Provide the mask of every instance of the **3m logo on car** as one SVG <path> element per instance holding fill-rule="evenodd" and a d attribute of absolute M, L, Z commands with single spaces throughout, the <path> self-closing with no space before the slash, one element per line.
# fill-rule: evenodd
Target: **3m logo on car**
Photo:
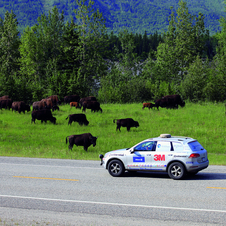
<path fill-rule="evenodd" d="M 156 154 L 155 156 L 154 154 L 154 160 L 157 161 L 165 161 L 165 155 L 160 155 Z"/>

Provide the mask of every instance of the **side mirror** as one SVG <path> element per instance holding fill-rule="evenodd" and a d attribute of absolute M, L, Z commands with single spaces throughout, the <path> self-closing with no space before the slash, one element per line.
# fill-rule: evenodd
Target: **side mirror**
<path fill-rule="evenodd" d="M 135 152 L 137 150 L 133 149 L 130 151 L 131 154 Z"/>

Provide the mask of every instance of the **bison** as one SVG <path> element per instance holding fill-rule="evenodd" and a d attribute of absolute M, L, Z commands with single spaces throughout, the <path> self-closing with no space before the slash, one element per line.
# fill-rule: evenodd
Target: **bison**
<path fill-rule="evenodd" d="M 1 100 L 0 101 L 0 109 L 5 108 L 6 109 L 10 109 L 12 106 L 13 101 L 10 99 L 3 99 Z"/>
<path fill-rule="evenodd" d="M 45 108 L 48 109 L 52 109 L 53 105 L 52 100 L 50 98 L 46 98 L 41 100 L 42 101 L 45 103 Z"/>
<path fill-rule="evenodd" d="M 10 99 L 8 95 L 7 95 L 0 97 L 0 100 L 3 100 Z"/>
<path fill-rule="evenodd" d="M 46 98 L 47 99 L 51 99 L 53 105 L 58 105 L 60 103 L 59 99 L 57 95 L 52 95 Z"/>
<path fill-rule="evenodd" d="M 51 110 L 47 109 L 44 109 L 42 110 L 33 111 L 32 114 L 32 118 L 31 123 L 33 122 L 35 123 L 36 118 L 37 120 L 41 120 L 41 123 L 43 123 L 43 120 L 46 124 L 47 120 L 48 120 L 54 124 L 56 123 L 56 119 L 57 118 L 53 117 Z"/>
<path fill-rule="evenodd" d="M 12 111 L 18 111 L 19 113 L 23 112 L 25 115 L 25 111 L 29 112 L 30 110 L 30 106 L 24 103 L 26 102 L 22 101 L 16 101 L 18 102 L 13 102 L 12 105 Z"/>
<path fill-rule="evenodd" d="M 88 96 L 88 97 L 81 98 L 79 101 L 79 102 L 82 106 L 83 102 L 88 101 L 97 101 L 96 97 L 92 96 Z"/>
<path fill-rule="evenodd" d="M 102 114 L 102 108 L 100 107 L 100 103 L 96 101 L 85 101 L 82 103 L 83 109 L 82 111 L 85 112 L 87 108 L 88 109 L 91 109 L 91 112 L 95 111 L 93 112 L 100 111 Z"/>
<path fill-rule="evenodd" d="M 35 101 L 37 102 L 33 102 L 32 107 L 33 105 L 33 112 L 35 110 L 39 110 L 46 109 L 47 105 L 46 107 L 46 102 L 44 101 Z"/>
<path fill-rule="evenodd" d="M 166 100 L 162 99 L 158 99 L 155 101 L 155 105 L 158 110 L 159 110 L 159 107 L 163 107 L 161 108 L 167 107 L 167 103 Z"/>
<path fill-rule="evenodd" d="M 80 126 L 81 125 L 86 125 L 86 127 L 89 123 L 89 121 L 87 119 L 85 114 L 73 114 L 69 115 L 66 119 L 66 121 L 69 117 L 68 126 L 70 123 L 70 126 L 72 122 L 78 122 Z"/>
<path fill-rule="evenodd" d="M 80 98 L 80 96 L 78 95 L 68 95 L 70 96 L 65 96 L 64 98 L 64 102 L 67 104 L 71 102 L 79 102 Z"/>
<path fill-rule="evenodd" d="M 139 127 L 139 125 L 138 121 L 135 121 L 131 118 L 128 118 L 124 119 L 119 119 L 117 120 L 117 124 L 116 131 L 119 130 L 121 132 L 120 128 L 123 127 L 127 127 L 127 131 L 129 132 L 131 127 L 137 127 L 135 128 Z M 116 118 L 115 120 L 114 118 L 113 123 L 115 123 Z"/>
<path fill-rule="evenodd" d="M 87 151 L 89 146 L 92 145 L 93 145 L 94 148 L 96 145 L 96 143 L 97 137 L 92 136 L 91 133 L 86 133 L 82 134 L 76 135 L 71 135 L 66 137 L 66 145 L 69 140 L 69 150 L 72 150 L 73 146 L 74 145 L 79 146 L 83 146 L 85 151 Z"/>
<path fill-rule="evenodd" d="M 81 109 L 81 105 L 80 107 L 79 102 L 70 102 L 70 106 L 71 108 L 74 107 L 77 109 L 77 108 Z"/>
<path fill-rule="evenodd" d="M 180 95 L 176 94 L 177 95 L 168 95 L 161 98 L 166 101 L 166 107 L 169 108 L 178 108 L 178 104 L 179 105 L 182 107 L 186 106 L 185 105 L 185 103 L 182 99 Z"/>
<path fill-rule="evenodd" d="M 143 103 L 143 105 L 142 109 L 146 108 L 145 107 L 149 109 L 150 111 L 150 108 L 153 109 L 151 108 L 156 107 L 155 104 L 151 103 Z"/>

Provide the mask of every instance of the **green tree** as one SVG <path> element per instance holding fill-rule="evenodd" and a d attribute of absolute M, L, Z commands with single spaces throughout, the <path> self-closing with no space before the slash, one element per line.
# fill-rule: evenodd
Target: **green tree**
<path fill-rule="evenodd" d="M 222 101 L 226 99 L 226 18 L 222 17 L 220 20 L 220 24 L 222 29 L 220 33 L 217 34 L 218 42 L 217 50 L 217 54 L 215 56 L 213 61 L 213 65 L 209 78 L 207 87 L 209 90 L 208 95 L 209 93 L 209 99 L 211 100 Z M 226 4 L 226 1 L 223 2 Z M 225 10 L 226 12 L 226 8 L 225 6 Z"/>
<path fill-rule="evenodd" d="M 208 80 L 209 68 L 210 68 L 209 63 L 211 63 L 207 60 L 208 61 L 204 61 L 198 56 L 197 56 L 195 61 L 192 63 L 188 69 L 187 75 L 181 84 L 181 92 L 183 96 L 185 99 L 189 99 L 191 101 L 201 101 L 205 100 L 206 96 L 205 93 Z"/>
<path fill-rule="evenodd" d="M 4 95 L 8 94 L 11 98 L 15 98 L 17 94 L 14 92 L 15 78 L 18 76 L 20 67 L 19 62 L 20 54 L 19 49 L 20 41 L 18 27 L 18 23 L 15 15 L 12 10 L 11 13 L 7 11 L 5 14 L 4 22 L 1 18 L 0 25 L 0 91 L 2 95 Z"/>
<path fill-rule="evenodd" d="M 187 3 L 181 0 L 178 2 L 179 6 L 176 12 L 171 7 L 171 14 L 169 18 L 169 23 L 168 30 L 164 36 L 164 42 L 160 44 L 157 49 L 156 60 L 155 67 L 157 68 L 153 71 L 159 73 L 153 77 L 157 78 L 158 77 L 160 81 L 164 81 L 173 82 L 178 85 L 179 85 L 186 75 L 189 66 L 195 59 L 197 55 L 202 56 L 204 49 L 204 36 L 206 32 L 204 24 L 204 17 L 201 13 L 197 16 L 190 14 L 188 10 Z"/>
<path fill-rule="evenodd" d="M 98 88 L 97 84 L 100 78 L 106 74 L 107 66 L 106 61 L 103 59 L 106 53 L 107 45 L 105 37 L 106 37 L 106 31 L 105 22 L 99 10 L 94 11 L 93 6 L 94 2 L 90 0 L 76 0 L 78 8 L 74 10 L 75 16 L 76 16 L 77 30 L 79 34 L 78 45 L 76 51 L 77 59 L 80 63 L 77 74 L 77 81 L 79 81 L 80 91 L 82 94 L 84 96 L 96 93 Z"/>
<path fill-rule="evenodd" d="M 60 75 L 61 65 L 59 62 L 61 62 L 60 58 L 63 46 L 62 47 L 65 26 L 64 23 L 64 17 L 63 12 L 60 14 L 55 6 L 50 12 L 49 10 L 49 15 L 42 14 L 38 19 L 38 23 L 31 28 L 27 27 L 22 35 L 21 40 L 20 52 L 21 54 L 21 70 L 22 74 L 34 87 L 34 96 L 39 99 L 46 95 L 54 94 L 58 93 L 58 88 L 61 84 L 59 79 Z M 51 87 L 49 86 L 51 83 Z"/>

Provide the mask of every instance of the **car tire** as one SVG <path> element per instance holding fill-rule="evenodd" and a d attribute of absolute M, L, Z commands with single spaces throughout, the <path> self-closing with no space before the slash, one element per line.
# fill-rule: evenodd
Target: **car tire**
<path fill-rule="evenodd" d="M 112 160 L 108 165 L 108 171 L 110 175 L 114 177 L 118 177 L 122 176 L 125 170 L 124 166 L 121 161 L 117 160 Z"/>
<path fill-rule="evenodd" d="M 169 177 L 175 180 L 178 180 L 183 178 L 185 174 L 185 170 L 184 166 L 180 163 L 179 162 L 175 162 L 171 164 L 170 165 L 168 169 L 168 173 Z"/>

